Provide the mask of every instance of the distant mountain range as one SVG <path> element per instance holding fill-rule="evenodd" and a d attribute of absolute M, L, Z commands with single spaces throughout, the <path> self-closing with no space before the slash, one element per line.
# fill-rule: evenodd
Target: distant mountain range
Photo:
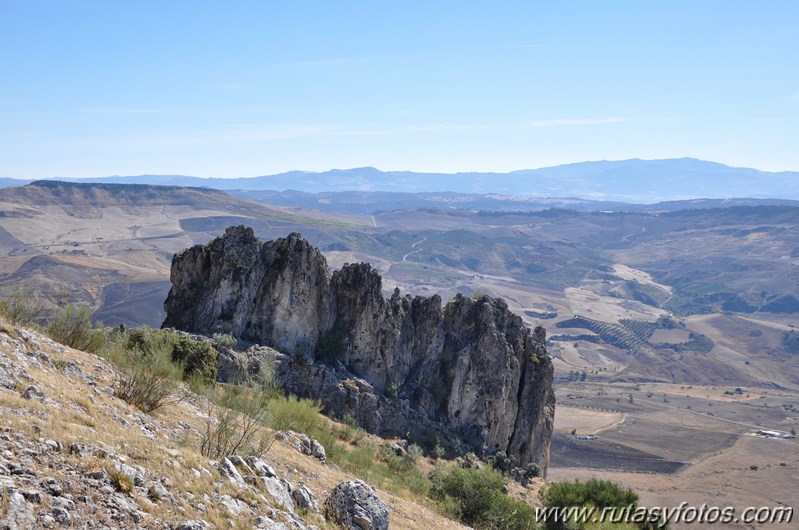
<path fill-rule="evenodd" d="M 553 197 L 631 203 L 650 203 L 704 198 L 723 199 L 736 197 L 755 198 L 775 198 L 799 200 L 799 172 L 767 172 L 746 168 L 736 168 L 717 163 L 688 158 L 675 159 L 584 162 L 537 169 L 528 169 L 504 173 L 422 173 L 402 171 L 383 171 L 370 167 L 320 172 L 294 171 L 275 175 L 247 178 L 204 178 L 176 175 L 115 176 L 95 179 L 57 179 L 66 181 L 168 185 L 206 187 L 220 190 L 297 191 L 309 193 L 352 191 L 417 193 L 452 192 L 467 194 L 497 194 L 517 196 Z M 1 178 L 0 187 L 23 185 L 32 181 Z"/>

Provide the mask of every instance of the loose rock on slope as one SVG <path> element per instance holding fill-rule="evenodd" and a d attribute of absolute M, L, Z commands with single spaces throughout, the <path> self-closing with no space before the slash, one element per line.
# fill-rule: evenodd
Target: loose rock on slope
<path fill-rule="evenodd" d="M 342 483 L 336 486 L 325 503 L 325 517 L 348 530 L 389 530 L 389 515 L 388 508 L 371 487 L 362 481 L 356 480 Z"/>

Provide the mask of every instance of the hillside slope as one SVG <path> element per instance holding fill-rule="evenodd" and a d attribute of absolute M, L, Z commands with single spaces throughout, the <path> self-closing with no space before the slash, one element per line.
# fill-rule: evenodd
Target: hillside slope
<path fill-rule="evenodd" d="M 20 289 L 41 296 L 54 304 L 79 303 L 97 310 L 96 318 L 110 324 L 146 324 L 158 326 L 164 317 L 161 307 L 168 288 L 168 273 L 172 255 L 183 248 L 209 239 L 232 223 L 248 222 L 263 232 L 274 232 L 276 236 L 301 226 L 310 233 L 332 227 L 347 227 L 368 222 L 353 216 L 324 214 L 298 209 L 278 208 L 231 197 L 222 192 L 208 189 L 142 185 L 92 184 L 38 181 L 26 186 L 0 190 L 0 290 L 10 293 Z"/>
<path fill-rule="evenodd" d="M 300 510 L 287 492 L 289 484 L 294 491 L 306 486 L 315 496 L 320 507 L 336 484 L 357 478 L 313 457 L 298 453 L 291 444 L 277 441 L 262 460 L 274 469 L 275 477 L 247 477 L 247 465 L 237 466 L 247 480 L 230 476 L 222 462 L 210 461 L 199 453 L 197 439 L 208 413 L 216 414 L 205 401 L 188 392 L 182 401 L 151 414 L 145 414 L 112 395 L 116 372 L 114 366 L 98 356 L 64 347 L 41 334 L 0 322 L 0 528 L 16 529 L 45 528 L 61 525 L 85 528 L 174 528 L 189 521 L 204 521 L 218 528 L 331 528 L 315 509 Z M 457 524 L 440 516 L 421 503 L 377 490 L 389 508 L 392 528 L 462 528 Z M 134 481 L 132 489 L 126 493 L 119 480 L 122 473 Z M 203 528 L 202 524 L 180 528 Z"/>

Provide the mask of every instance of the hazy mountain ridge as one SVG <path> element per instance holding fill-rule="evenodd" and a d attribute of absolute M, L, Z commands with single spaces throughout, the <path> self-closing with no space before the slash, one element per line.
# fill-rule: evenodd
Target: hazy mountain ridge
<path fill-rule="evenodd" d="M 508 195 L 534 195 L 542 197 L 572 197 L 588 200 L 653 203 L 661 201 L 706 198 L 720 199 L 734 197 L 799 199 L 799 172 L 765 172 L 748 168 L 736 168 L 717 163 L 688 158 L 681 159 L 604 161 L 575 163 L 543 168 L 518 170 L 507 173 L 491 172 L 467 172 L 454 174 L 401 171 L 384 171 L 371 167 L 348 169 L 335 169 L 323 172 L 293 171 L 274 175 L 244 178 L 204 178 L 176 175 L 115 176 L 89 179 L 61 178 L 56 180 L 87 182 L 200 186 L 223 190 L 295 190 L 305 192 L 372 191 L 412 193 L 457 191 L 461 193 L 481 194 L 498 193 Z M 11 180 L 1 179 L 0 186 L 14 185 Z M 21 185 L 29 181 L 16 181 Z"/>

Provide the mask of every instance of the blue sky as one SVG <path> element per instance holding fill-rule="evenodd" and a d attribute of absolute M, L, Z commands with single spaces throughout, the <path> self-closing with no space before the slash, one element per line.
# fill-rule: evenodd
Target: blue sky
<path fill-rule="evenodd" d="M 182 174 L 210 177 L 256 176 L 296 169 L 312 170 L 372 166 L 385 170 L 442 171 L 503 171 L 601 159 L 693 157 L 766 170 L 799 170 L 799 2 L 690 1 L 514 2 L 253 1 L 247 2 L 76 0 L 0 0 L 0 177 L 33 178 L 152 174 Z"/>

